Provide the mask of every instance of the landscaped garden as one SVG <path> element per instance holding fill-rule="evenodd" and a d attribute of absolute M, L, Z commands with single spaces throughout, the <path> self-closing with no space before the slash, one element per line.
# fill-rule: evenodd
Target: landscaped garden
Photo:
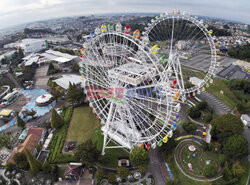
<path fill-rule="evenodd" d="M 186 141 L 181 143 L 180 143 L 176 149 L 175 156 L 178 164 L 186 174 L 191 176 L 192 177 L 200 179 L 204 179 L 216 176 L 221 173 L 221 169 L 218 162 L 216 158 L 211 157 L 206 153 L 203 150 L 199 144 L 195 142 L 191 141 Z"/>
<path fill-rule="evenodd" d="M 67 142 L 76 141 L 78 145 L 79 144 L 83 143 L 92 138 L 96 129 L 99 127 L 100 127 L 100 122 L 98 121 L 93 113 L 91 108 L 87 106 L 82 106 L 84 107 L 79 107 L 74 109 L 71 121 L 70 122 L 70 123 L 67 134 L 66 141 Z"/>
<path fill-rule="evenodd" d="M 129 157 L 129 153 L 124 150 L 120 148 L 117 148 L 113 149 L 109 149 L 105 150 L 105 155 L 101 157 L 99 164 L 106 167 L 115 168 L 118 166 L 118 159 L 121 158 L 127 158 Z M 96 130 L 93 137 L 92 141 L 96 146 L 99 151 L 102 151 L 103 141 L 103 136 L 101 132 L 101 128 L 97 129 Z M 107 145 L 110 146 L 115 146 L 115 145 L 112 141 Z"/>
<path fill-rule="evenodd" d="M 63 154 L 62 152 L 64 145 L 65 140 L 67 133 L 68 126 L 72 115 L 73 109 L 73 107 L 71 106 L 66 108 L 65 108 L 62 113 L 62 117 L 64 121 L 63 125 L 59 128 L 56 131 L 49 145 L 49 152 L 50 150 L 47 160 L 51 163 L 56 163 L 61 162 L 61 163 L 65 162 L 69 162 L 75 161 L 75 157 L 72 155 L 67 154 Z"/>

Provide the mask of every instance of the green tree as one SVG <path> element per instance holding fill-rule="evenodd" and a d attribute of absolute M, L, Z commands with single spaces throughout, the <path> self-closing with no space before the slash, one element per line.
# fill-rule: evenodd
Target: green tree
<path fill-rule="evenodd" d="M 99 168 L 98 168 L 95 175 L 98 182 L 100 182 L 104 177 L 104 173 L 103 169 Z"/>
<path fill-rule="evenodd" d="M 226 160 L 225 165 L 223 172 L 223 178 L 227 181 L 229 181 L 233 179 L 233 175 L 230 169 L 229 164 Z"/>
<path fill-rule="evenodd" d="M 52 172 L 52 167 L 46 160 L 42 166 L 42 169 L 44 173 L 48 174 Z"/>
<path fill-rule="evenodd" d="M 32 155 L 29 150 L 25 149 L 25 154 L 29 163 L 30 167 L 30 171 L 32 175 L 36 175 L 42 167 L 42 166 L 41 162 Z"/>
<path fill-rule="evenodd" d="M 79 88 L 74 84 L 69 83 L 69 87 L 67 91 L 66 100 L 71 103 L 73 104 L 74 103 L 83 103 L 85 99 L 85 95 L 83 91 L 83 89 Z"/>
<path fill-rule="evenodd" d="M 79 63 L 74 62 L 76 63 L 73 63 L 72 68 L 74 72 L 79 73 L 80 68 L 78 64 Z"/>
<path fill-rule="evenodd" d="M 189 133 L 192 132 L 196 131 L 197 127 L 197 125 L 195 123 L 191 122 L 184 122 L 182 125 L 183 129 L 187 132 Z"/>
<path fill-rule="evenodd" d="M 233 164 L 232 168 L 232 172 L 235 177 L 241 177 L 243 174 L 244 176 L 245 170 L 238 160 L 237 159 L 236 163 Z"/>
<path fill-rule="evenodd" d="M 64 121 L 61 116 L 57 113 L 55 109 L 52 109 L 51 112 L 51 121 L 50 119 L 51 123 L 51 128 L 57 128 L 61 127 L 64 123 Z"/>
<path fill-rule="evenodd" d="M 240 134 L 242 133 L 244 128 L 243 124 L 240 119 L 236 116 L 231 114 L 225 114 L 223 115 L 218 117 L 214 119 L 211 123 L 212 124 L 212 128 L 210 132 L 212 136 L 214 139 L 218 139 L 221 143 L 229 137 L 235 134 Z"/>
<path fill-rule="evenodd" d="M 36 113 L 37 112 L 33 109 L 30 110 L 28 110 L 24 111 L 25 115 L 27 116 L 31 116 L 33 119 Z"/>
<path fill-rule="evenodd" d="M 209 164 L 210 165 L 206 165 L 203 170 L 204 170 L 204 175 L 207 177 L 212 177 L 216 175 L 217 174 L 217 170 L 216 166 Z"/>
<path fill-rule="evenodd" d="M 137 166 L 143 165 L 147 165 L 149 162 L 148 152 L 145 149 L 138 146 L 135 146 L 132 151 L 129 155 L 130 160 L 132 164 L 132 165 Z"/>
<path fill-rule="evenodd" d="M 123 167 L 119 167 L 117 170 L 117 173 L 120 178 L 124 180 L 126 179 L 129 174 L 129 170 L 127 168 Z"/>
<path fill-rule="evenodd" d="M 186 111 L 189 116 L 194 119 L 197 118 L 199 118 L 201 115 L 201 113 L 199 109 L 196 108 L 198 107 L 190 107 L 192 108 L 188 108 Z"/>
<path fill-rule="evenodd" d="M 5 169 L 8 171 L 12 171 L 14 169 L 14 165 L 12 163 L 8 162 L 5 166 Z"/>
<path fill-rule="evenodd" d="M 207 102 L 203 101 L 204 102 L 199 102 L 196 106 L 197 109 L 199 110 L 203 110 L 207 108 L 208 107 Z"/>
<path fill-rule="evenodd" d="M 91 166 L 96 162 L 99 160 L 100 156 L 100 151 L 97 150 L 95 145 L 93 144 L 91 140 L 89 140 L 84 143 L 77 146 L 75 156 L 77 157 L 75 158 L 81 159 L 89 166 Z"/>
<path fill-rule="evenodd" d="M 30 168 L 26 155 L 23 153 L 17 153 L 15 154 L 13 159 L 18 167 L 24 170 L 28 170 Z"/>
<path fill-rule="evenodd" d="M 219 154 L 218 159 L 218 163 L 219 161 L 220 166 L 224 166 L 226 160 L 226 156 L 223 154 Z"/>
<path fill-rule="evenodd" d="M 21 119 L 19 115 L 17 115 L 17 126 L 23 128 L 24 128 L 26 124 L 22 118 Z"/>
<path fill-rule="evenodd" d="M 109 174 L 108 172 L 108 182 L 112 184 L 116 182 L 116 177 L 115 173 L 110 172 Z"/>
<path fill-rule="evenodd" d="M 139 172 L 143 175 L 141 176 L 144 176 L 146 172 L 146 170 L 145 166 L 140 166 L 139 168 Z"/>
<path fill-rule="evenodd" d="M 240 158 L 248 155 L 248 143 L 247 139 L 240 135 L 233 135 L 226 140 L 223 145 L 223 152 L 228 156 L 232 158 Z"/>

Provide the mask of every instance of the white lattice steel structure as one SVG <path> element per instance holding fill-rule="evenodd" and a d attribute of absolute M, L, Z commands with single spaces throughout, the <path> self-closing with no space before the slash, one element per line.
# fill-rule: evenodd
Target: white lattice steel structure
<path fill-rule="evenodd" d="M 178 113 L 181 105 L 172 98 L 176 95 L 169 86 L 168 77 L 164 76 L 164 68 L 159 63 L 158 57 L 150 52 L 150 48 L 142 44 L 139 39 L 129 34 L 122 33 L 119 29 L 108 31 L 103 24 L 101 29 L 96 28 L 94 37 L 84 44 L 84 49 L 82 49 L 81 64 L 81 73 L 86 80 L 89 104 L 100 120 L 102 124 L 102 130 L 104 137 L 103 149 L 102 154 L 104 154 L 106 148 L 113 148 L 122 147 L 130 150 L 136 145 L 145 144 L 154 148 L 162 145 L 162 142 L 167 142 L 169 136 L 171 137 L 179 121 L 179 117 Z M 120 146 L 110 146 L 108 145 L 111 140 Z"/>
<path fill-rule="evenodd" d="M 158 48 L 158 54 L 161 59 L 160 63 L 165 66 L 165 77 L 171 80 L 175 80 L 176 82 L 175 87 L 172 87 L 173 91 L 179 91 L 182 99 L 185 100 L 185 94 L 196 92 L 204 91 L 205 89 L 204 85 L 209 86 L 208 82 L 212 83 L 213 80 L 211 78 L 215 74 L 215 70 L 219 64 L 216 60 L 216 50 L 212 35 L 213 30 L 208 30 L 208 26 L 203 24 L 203 20 L 199 20 L 189 14 L 184 13 L 180 13 L 180 11 L 173 11 L 170 13 L 166 12 L 166 13 L 155 17 L 147 26 L 142 34 L 142 43 L 147 44 L 151 43 L 157 44 L 160 42 L 164 42 L 166 45 Z M 185 70 L 183 68 L 182 61 L 187 60 L 190 56 L 195 55 L 202 53 L 203 52 L 209 54 L 209 66 L 206 75 L 202 78 L 202 82 L 197 84 L 193 83 L 194 86 L 187 85 L 187 82 L 190 81 L 189 77 L 195 77 L 195 74 L 190 74 Z"/>

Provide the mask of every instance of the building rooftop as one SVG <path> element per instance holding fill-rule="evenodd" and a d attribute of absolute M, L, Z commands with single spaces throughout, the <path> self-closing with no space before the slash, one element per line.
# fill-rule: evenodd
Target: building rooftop
<path fill-rule="evenodd" d="M 8 109 L 4 109 L 0 112 L 0 116 L 9 116 L 13 111 L 14 110 Z"/>
<path fill-rule="evenodd" d="M 18 139 L 19 140 L 25 140 L 28 134 L 28 130 L 30 129 L 26 128 L 22 131 L 22 132 Z"/>
<path fill-rule="evenodd" d="M 40 139 L 40 137 L 36 135 L 32 134 L 31 134 L 29 135 L 28 135 L 24 142 L 25 143 L 23 143 L 19 145 L 18 146 L 13 152 L 11 156 L 8 161 L 9 162 L 14 163 L 14 160 L 13 159 L 16 153 L 24 153 L 24 149 L 26 149 L 30 151 L 32 154 L 35 149 Z"/>
<path fill-rule="evenodd" d="M 250 117 L 246 114 L 242 114 L 241 117 L 242 119 L 248 122 L 250 122 Z"/>
<path fill-rule="evenodd" d="M 82 167 L 82 165 L 73 165 L 67 164 L 67 167 L 65 171 L 64 176 L 74 176 L 79 177 L 81 176 L 83 172 Z"/>
<path fill-rule="evenodd" d="M 28 131 L 28 135 L 32 135 L 30 134 L 35 135 L 36 135 L 40 137 L 41 137 L 44 130 L 44 128 L 36 127 L 30 126 L 32 127 L 29 127 Z"/>
<path fill-rule="evenodd" d="M 82 88 L 84 86 L 85 80 L 84 78 L 82 81 L 81 76 L 72 74 L 70 75 L 63 75 L 62 77 L 55 80 L 53 81 L 55 82 L 61 87 L 64 89 L 68 89 L 69 85 L 69 83 L 75 84 L 78 85 L 76 84 L 81 84 Z"/>

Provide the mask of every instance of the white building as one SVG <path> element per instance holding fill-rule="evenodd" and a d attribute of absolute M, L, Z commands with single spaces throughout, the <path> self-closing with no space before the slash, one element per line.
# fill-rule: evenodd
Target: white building
<path fill-rule="evenodd" d="M 24 51 L 24 53 L 27 53 L 38 52 L 44 49 L 48 48 L 48 45 L 46 40 L 40 39 L 23 39 L 19 45 L 18 47 L 21 47 Z"/>
<path fill-rule="evenodd" d="M 4 48 L 19 48 L 23 49 L 25 55 L 27 53 L 38 52 L 44 49 L 48 48 L 48 44 L 46 40 L 42 39 L 24 39 L 20 42 L 12 43 L 5 45 L 4 44 Z"/>
<path fill-rule="evenodd" d="M 203 80 L 196 77 L 190 77 L 189 81 L 194 85 L 196 86 L 200 86 L 203 85 L 201 84 L 205 82 Z"/>
<path fill-rule="evenodd" d="M 248 115 L 246 114 L 242 114 L 240 118 L 244 125 L 246 126 L 250 125 L 250 119 Z"/>
<path fill-rule="evenodd" d="M 83 87 L 85 86 L 85 79 L 78 75 L 70 74 L 72 75 L 63 75 L 62 77 L 52 81 L 57 83 L 57 85 L 58 85 L 64 89 L 67 90 L 69 86 L 69 83 L 74 84 L 78 86 Z"/>

